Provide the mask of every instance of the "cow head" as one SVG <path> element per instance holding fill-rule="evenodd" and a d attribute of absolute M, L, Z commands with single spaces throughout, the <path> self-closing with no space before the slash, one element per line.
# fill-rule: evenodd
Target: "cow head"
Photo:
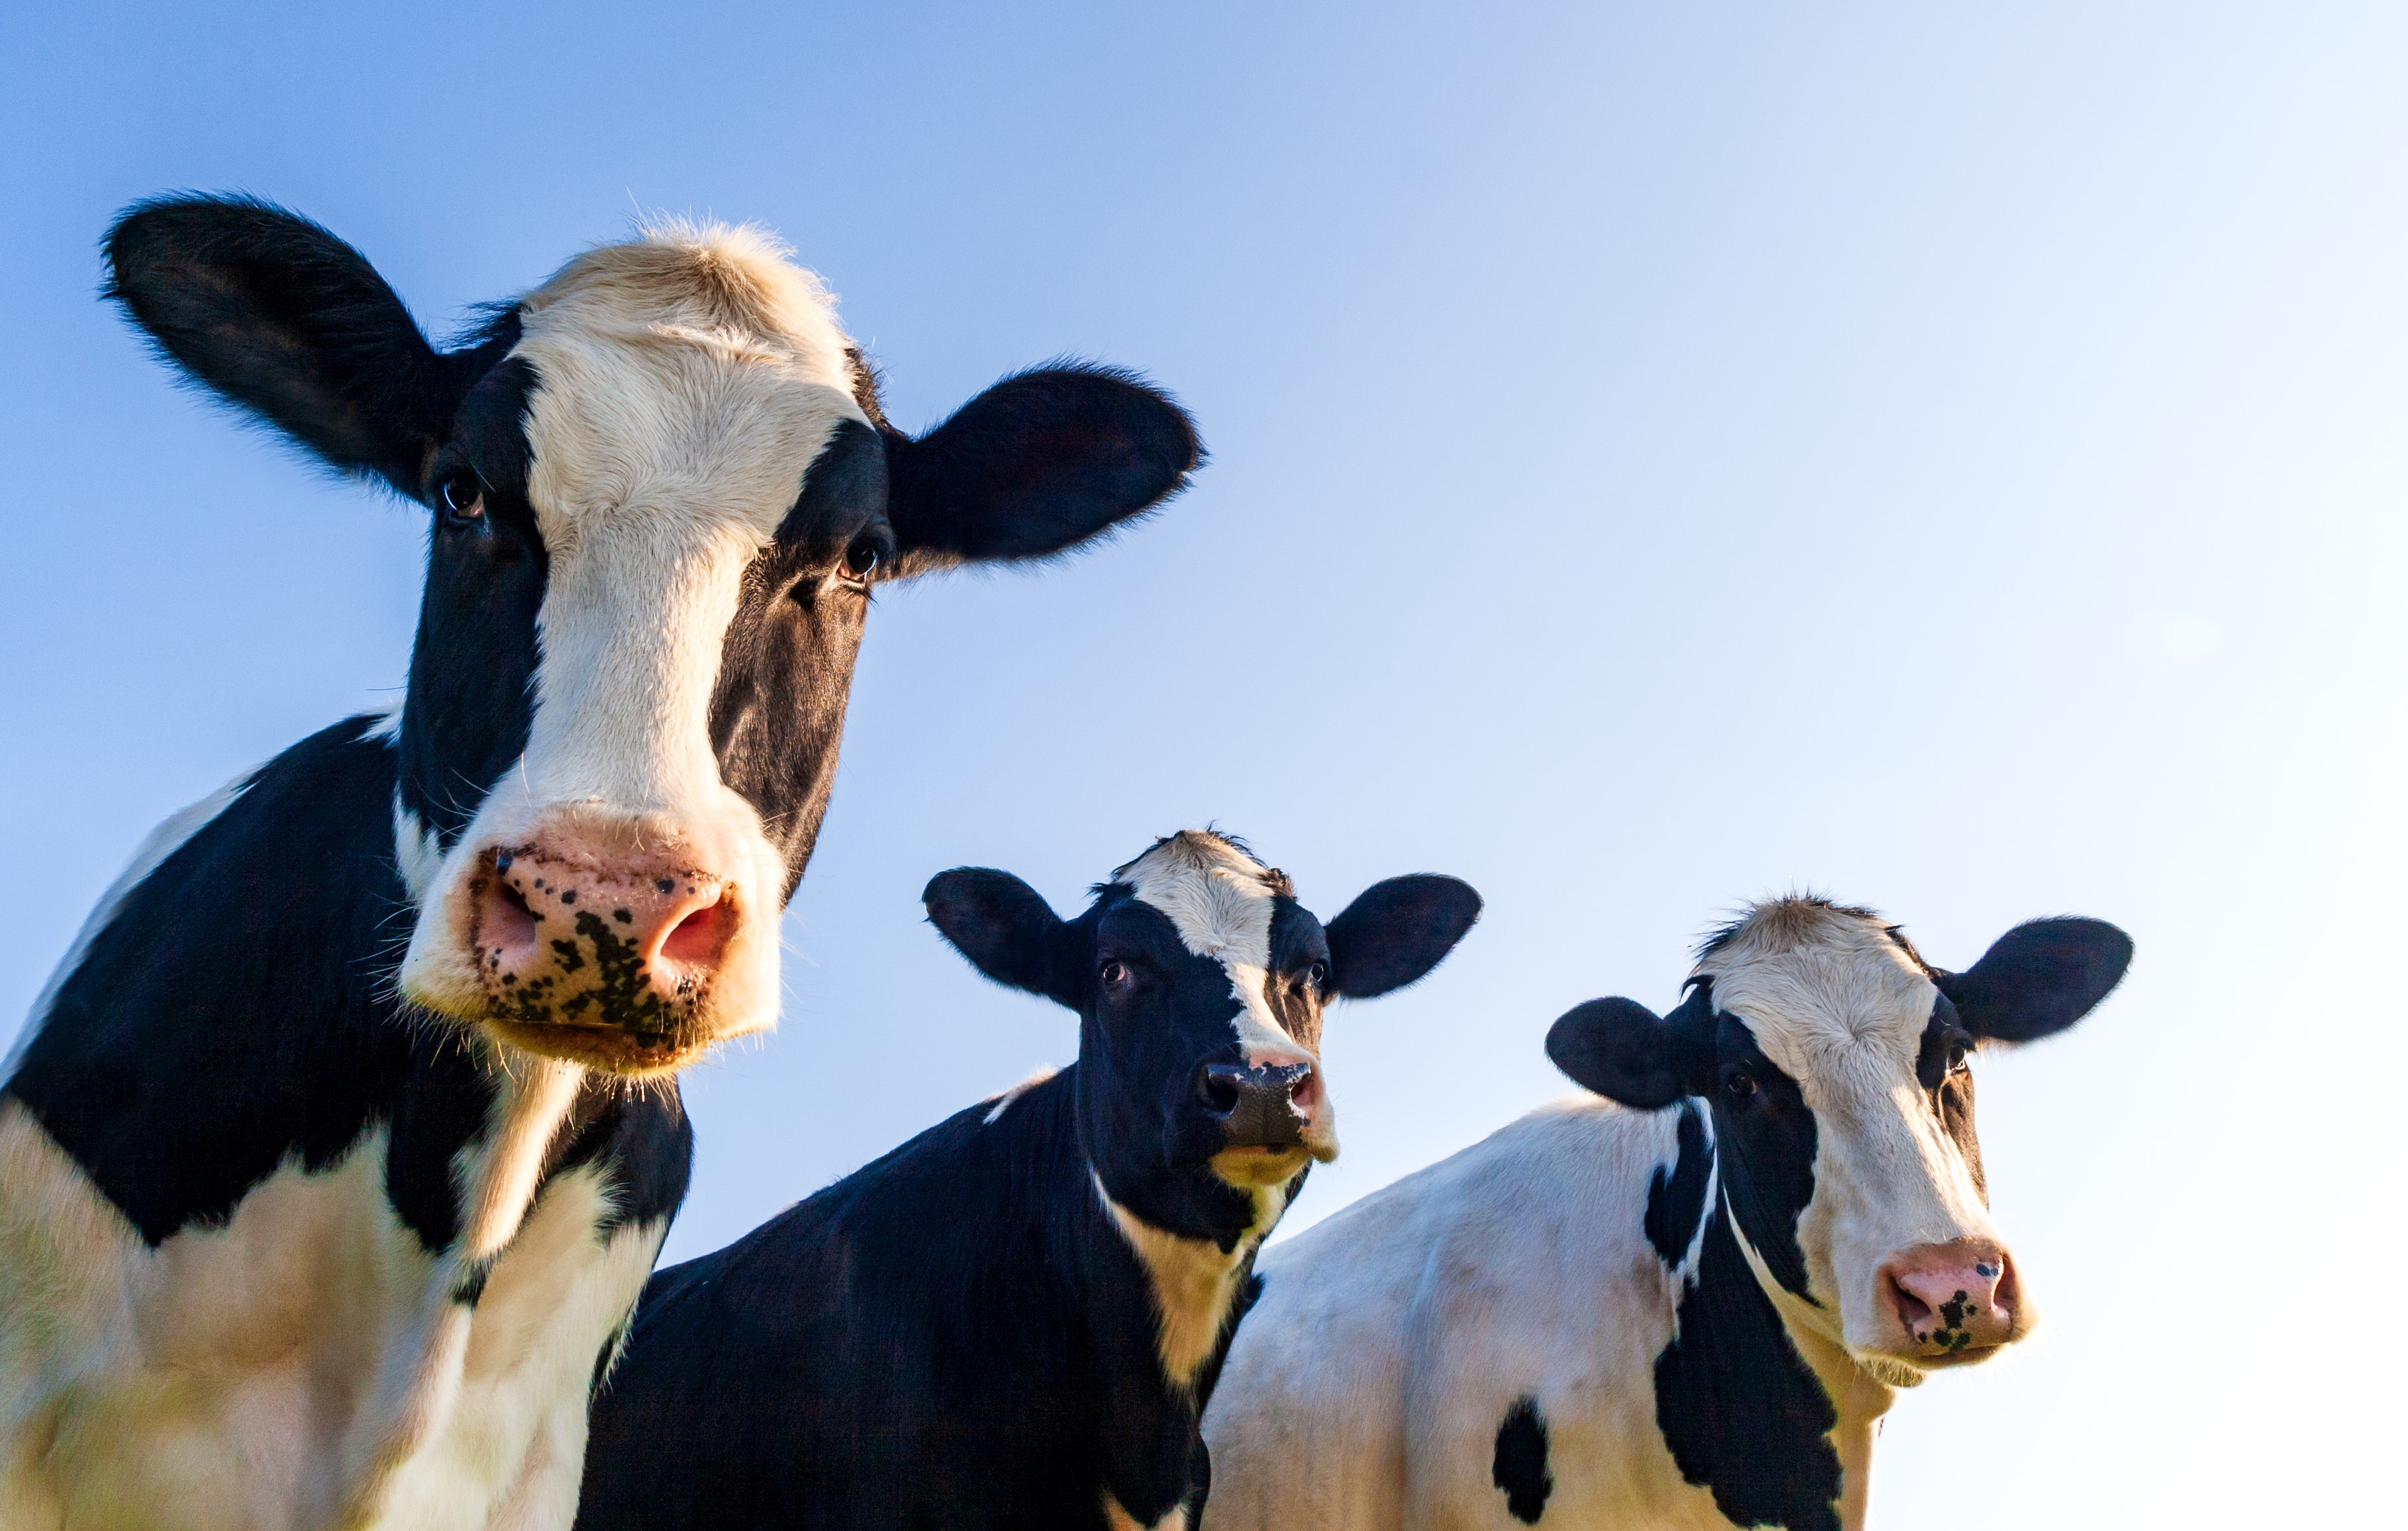
<path fill-rule="evenodd" d="M 2086 919 L 2039 920 L 2008 932 L 1971 969 L 1956 974 L 1927 966 L 1899 930 L 1868 910 L 1794 896 L 1760 904 L 1704 946 L 1683 1005 L 1662 1019 L 1627 998 L 1592 1001 L 1561 1017 L 1548 1037 L 1549 1055 L 1579 1083 L 1628 1106 L 1657 1110 L 1694 1095 L 1708 1102 L 1724 1204 L 1756 1276 L 1793 1319 L 1842 1346 L 1870 1374 L 1907 1386 L 1931 1368 L 1982 1360 L 2029 1333 L 2036 1316 L 2011 1252 L 1988 1214 L 1969 1058 L 1983 1046 L 2025 1042 L 2069 1028 L 2097 1005 L 2125 974 L 2132 944 L 2115 926 Z"/>
<path fill-rule="evenodd" d="M 450 351 L 437 351 L 366 260 L 315 224 L 251 200 L 184 196 L 138 205 L 109 234 L 110 291 L 176 365 L 336 469 L 386 483 L 432 512 L 427 579 L 405 701 L 388 724 L 397 755 L 396 857 L 416 914 L 398 980 L 405 996 L 516 1047 L 632 1075 L 670 1069 L 710 1044 L 773 1024 L 778 1004 L 778 920 L 810 857 L 833 778 L 854 659 L 871 593 L 882 582 L 967 561 L 1040 559 L 1075 546 L 1178 491 L 1200 453 L 1189 419 L 1168 399 L 1115 370 L 1060 366 L 1007 379 L 916 439 L 884 422 L 872 378 L 817 280 L 757 231 L 670 224 L 579 256 Z"/>
<path fill-rule="evenodd" d="M 1226 835 L 1189 830 L 1166 838 L 1113 873 L 1078 920 L 1063 922 L 1027 884 L 1003 871 L 964 867 L 935 878 L 924 895 L 932 923 L 990 979 L 1055 1000 L 1082 1016 L 1077 1104 L 1083 1148 L 1110 1200 L 1152 1227 L 1194 1239 L 1266 1230 L 1284 1203 L 1284 1188 L 1311 1161 L 1337 1155 L 1335 1121 L 1318 1051 L 1324 1007 L 1333 998 L 1376 996 L 1417 980 L 1444 958 L 1478 916 L 1480 897 L 1459 880 L 1427 875 L 1397 878 L 1371 887 L 1326 926 L 1296 900 L 1288 880 Z"/>

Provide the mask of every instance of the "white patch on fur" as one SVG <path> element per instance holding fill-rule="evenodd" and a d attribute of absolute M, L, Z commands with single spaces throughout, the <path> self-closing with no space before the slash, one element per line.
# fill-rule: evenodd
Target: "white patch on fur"
<path fill-rule="evenodd" d="M 405 806 L 397 790 L 393 804 L 396 868 L 414 904 L 423 906 L 426 893 L 441 866 L 444 852 L 439 835 Z"/>
<path fill-rule="evenodd" d="M 1715 1004 L 1744 1021 L 1765 1054 L 1799 1085 L 1817 1122 L 1814 1192 L 1797 1227 L 1811 1291 L 1822 1308 L 1795 1304 L 1807 1324 L 1897 1384 L 1908 1369 L 1881 1356 L 1897 1324 L 1880 1307 L 1874 1273 L 1889 1256 L 1910 1247 L 1969 1238 L 2002 1241 L 1961 1154 L 1935 1117 L 1915 1074 L 1920 1047 L 1938 993 L 1931 980 L 1878 920 L 1797 897 L 1756 905 L 1735 935 L 1701 959 L 1696 971 L 1712 979 Z M 2028 1304 L 2019 1305 L 2019 1333 L 2029 1328 Z"/>
<path fill-rule="evenodd" d="M 998 1095 L 991 1098 L 995 1104 L 982 1119 L 982 1125 L 994 1125 L 1022 1095 L 1054 1077 L 1060 1071 L 1056 1066 L 1045 1065 L 1039 1066 L 1024 1079 Z"/>
<path fill-rule="evenodd" d="M 605 1245 L 592 1232 L 605 1201 L 591 1167 L 561 1175 L 529 1209 L 534 1168 L 566 1113 L 559 1079 L 540 1068 L 505 1088 L 488 1139 L 459 1160 L 469 1209 L 461 1242 L 441 1257 L 428 1256 L 385 1199 L 387 1129 L 374 1126 L 332 1166 L 311 1174 L 291 1160 L 251 1191 L 223 1226 L 186 1228 L 151 1251 L 18 1102 L 0 1097 L 0 1525 L 205 1530 L 504 1526 L 565 1531 L 573 1513 L 592 1366 L 641 1290 L 665 1228 L 622 1227 Z M 477 1251 L 495 1255 L 474 1313 L 451 1299 Z"/>
<path fill-rule="evenodd" d="M 584 253 L 525 299 L 516 357 L 533 365 L 539 381 L 527 401 L 526 431 L 533 451 L 528 494 L 549 558 L 530 740 L 430 881 L 429 904 L 461 898 L 485 848 L 521 843 L 549 824 L 584 819 L 638 844 L 678 846 L 719 880 L 737 922 L 710 989 L 710 1030 L 724 1038 L 774 1024 L 778 1001 L 778 928 L 785 867 L 751 805 L 722 781 L 707 723 L 725 634 L 742 595 L 741 578 L 796 503 L 806 470 L 842 422 L 867 422 L 853 395 L 846 342 L 823 287 L 758 230 L 661 224 L 638 241 Z M 401 973 L 406 993 L 438 1010 L 475 1019 L 485 1002 L 461 922 L 420 920 Z"/>
<path fill-rule="evenodd" d="M 1229 975 L 1233 994 L 1241 1008 L 1232 1025 L 1249 1066 L 1309 1063 L 1320 1073 L 1318 1052 L 1285 1030 L 1268 1003 L 1269 934 L 1275 894 L 1268 869 L 1218 835 L 1190 829 L 1169 837 L 1115 873 L 1115 880 L 1131 887 L 1136 899 L 1160 910 L 1170 920 L 1189 952 L 1219 961 Z M 1315 1157 L 1326 1161 L 1336 1156 L 1334 1108 L 1324 1079 L 1307 1140 Z"/>
<path fill-rule="evenodd" d="M 397 742 L 407 709 L 407 691 L 397 694 L 373 720 L 359 737 L 364 740 L 376 740 L 391 746 Z"/>
<path fill-rule="evenodd" d="M 257 772 L 255 767 L 162 822 L 141 841 L 129 864 L 103 894 L 34 1001 L 23 1034 L 3 1068 L 13 1073 L 18 1052 L 33 1038 L 61 989 L 82 962 L 99 933 L 114 921 L 130 894 L 177 851 L 240 797 Z"/>
<path fill-rule="evenodd" d="M 1287 1194 L 1284 1184 L 1253 1189 L 1256 1215 L 1247 1232 L 1226 1253 L 1215 1240 L 1183 1238 L 1153 1225 L 1111 1198 L 1091 1168 L 1093 1185 L 1119 1230 L 1148 1272 L 1158 1318 L 1158 1351 L 1167 1377 L 1179 1387 L 1192 1386 L 1198 1368 L 1216 1344 L 1238 1288 L 1245 1259 L 1283 1213 Z"/>
<path fill-rule="evenodd" d="M 1174 1506 L 1160 1521 L 1149 1524 L 1139 1521 L 1125 1510 L 1110 1491 L 1105 1490 L 1102 1502 L 1106 1522 L 1111 1531 L 1183 1531 L 1187 1524 L 1184 1505 Z"/>

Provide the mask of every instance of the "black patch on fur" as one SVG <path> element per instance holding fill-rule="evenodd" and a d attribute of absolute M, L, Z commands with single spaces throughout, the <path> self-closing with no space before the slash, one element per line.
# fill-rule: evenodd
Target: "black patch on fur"
<path fill-rule="evenodd" d="M 1510 1408 L 1497 1432 L 1492 1472 L 1494 1484 L 1506 1495 L 1508 1512 L 1526 1524 L 1538 1524 L 1555 1483 L 1548 1467 L 1548 1431 L 1535 1396 L 1524 1395 Z"/>
<path fill-rule="evenodd" d="M 1695 1100 L 1683 1100 L 1678 1108 L 1675 1163 L 1670 1166 L 1656 1166 L 1652 1175 L 1643 1223 L 1645 1235 L 1668 1269 L 1676 1269 L 1686 1256 L 1704 1211 L 1714 1155 L 1707 1140 L 1703 1115 Z"/>
<path fill-rule="evenodd" d="M 1821 1306 L 1809 1290 L 1804 1254 L 1797 1234 L 1798 1222 L 1813 1193 L 1817 1126 L 1798 1085 L 1763 1053 L 1745 1023 L 1727 1011 L 1716 1022 L 1715 1051 L 1720 1080 L 1712 1097 L 1716 1156 L 1726 1199 L 1745 1236 L 1780 1284 L 1805 1301 Z M 1731 1087 L 1735 1078 L 1744 1078 L 1752 1088 L 1741 1094 Z"/>
<path fill-rule="evenodd" d="M 371 719 L 353 719 L 314 735 L 263 767 L 238 797 L 132 891 L 56 995 L 7 1086 L 152 1247 L 188 1225 L 217 1225 L 290 1154 L 309 1173 L 332 1168 L 375 1123 L 392 1124 L 386 1180 L 398 1214 L 431 1252 L 448 1248 L 457 1232 L 452 1157 L 481 1132 L 494 1084 L 438 1026 L 405 1020 L 387 997 L 407 933 L 404 894 L 392 866 L 393 753 L 382 741 L 361 737 Z"/>
<path fill-rule="evenodd" d="M 430 473 L 435 481 L 460 470 L 475 474 L 486 514 L 474 525 L 456 526 L 438 513 L 431 528 L 425 581 L 399 737 L 401 802 L 450 847 L 493 787 L 523 753 L 531 727 L 536 673 L 540 655 L 536 623 L 548 582 L 549 560 L 526 492 L 531 461 L 524 427 L 528 400 L 540 381 L 528 363 L 512 359 L 494 368 L 466 396 L 453 439 L 438 453 Z"/>
<path fill-rule="evenodd" d="M 1190 1498 L 1199 1468 L 1201 1400 L 1162 1375 L 1150 1281 L 1092 1187 L 1078 1121 L 1082 1063 L 1032 1087 L 991 1127 L 983 1103 L 965 1110 L 713 1254 L 656 1273 L 640 1302 L 628 1342 L 595 1396 L 578 1525 L 669 1531 L 738 1525 L 1103 1528 L 1103 1493 L 1149 1524 Z"/>
<path fill-rule="evenodd" d="M 1784 1526 L 1790 1531 L 1839 1531 L 1840 1462 L 1828 1436 L 1838 1421 L 1835 1408 L 1791 1343 L 1775 1310 L 1731 1235 L 1726 1211 L 1709 1221 L 1697 1274 L 1684 1288 L 1677 1313 L 1675 1337 L 1659 1354 L 1654 1368 L 1657 1425 L 1685 1481 L 1709 1487 L 1721 1512 L 1739 1526 Z"/>

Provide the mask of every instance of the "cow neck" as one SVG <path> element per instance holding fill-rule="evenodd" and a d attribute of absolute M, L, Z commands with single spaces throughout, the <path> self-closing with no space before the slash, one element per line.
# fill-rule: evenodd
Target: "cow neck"
<path fill-rule="evenodd" d="M 1760 1231 L 1767 1215 L 1735 1139 L 1716 1132 L 1717 1217 L 1726 1222 L 1757 1287 L 1777 1316 L 1784 1333 L 1828 1398 L 1836 1417 L 1828 1436 L 1840 1466 L 1839 1524 L 1842 1531 L 1862 1531 L 1869 1501 L 1870 1480 L 1879 1421 L 1895 1400 L 1895 1390 L 1865 1372 L 1847 1352 L 1835 1312 L 1804 1294 L 1808 1282 L 1800 1263 L 1782 1256 L 1795 1244 L 1759 1233 L 1751 1238 L 1751 1223 Z M 1777 1252 L 1769 1261 L 1766 1250 Z"/>
<path fill-rule="evenodd" d="M 1151 1353 L 1158 1363 L 1140 1376 L 1102 1378 L 1098 1395 L 1111 1399 L 1110 1417 L 1100 1421 L 1107 1524 L 1168 1529 L 1184 1510 L 1202 1412 L 1227 1343 L 1226 1313 L 1238 1309 L 1248 1291 L 1253 1252 L 1250 1244 L 1229 1260 L 1226 1290 L 1196 1290 L 1178 1280 L 1184 1246 L 1197 1243 L 1154 1229 L 1116 1204 L 1107 1193 L 1077 1130 L 1079 1067 L 1075 1063 L 1049 1078 L 1016 1087 L 987 1111 L 982 1131 L 1027 1133 L 1044 1145 L 1039 1194 L 1072 1209 L 1068 1219 L 1049 1220 L 1048 1258 L 1063 1284 L 1058 1293 L 1084 1337 L 1085 1348 L 1105 1368 L 1132 1365 Z M 1165 1354 L 1173 1338 L 1187 1347 L 1202 1333 L 1201 1355 L 1179 1377 Z M 1150 1253 L 1165 1255 L 1173 1278 L 1167 1290 L 1197 1300 L 1165 1309 L 1165 1284 Z M 1210 1319 L 1200 1310 L 1207 1302 L 1223 1317 Z"/>
<path fill-rule="evenodd" d="M 1082 1134 L 1080 1152 L 1095 1202 L 1105 1211 L 1118 1238 L 1137 1259 L 1149 1285 L 1156 1324 L 1155 1349 L 1168 1384 L 1194 1398 L 1198 1409 L 1228 1340 L 1232 1317 L 1250 1281 L 1255 1253 L 1301 1184 L 1305 1169 L 1284 1183 L 1241 1191 L 1213 1180 L 1213 1195 L 1179 1197 L 1169 1203 L 1197 1219 L 1197 1227 L 1174 1229 L 1156 1223 L 1114 1196 L 1086 1151 Z M 1064 1071 L 1075 1087 L 1076 1068 Z M 1193 1173 L 1201 1176 L 1211 1173 L 1199 1166 Z"/>

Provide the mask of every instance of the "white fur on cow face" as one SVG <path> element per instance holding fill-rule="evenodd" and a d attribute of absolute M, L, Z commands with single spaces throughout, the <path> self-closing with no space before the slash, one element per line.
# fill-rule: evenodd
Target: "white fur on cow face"
<path fill-rule="evenodd" d="M 1712 979 L 1714 1005 L 1742 1020 L 1768 1058 L 1798 1084 L 1817 1125 L 1813 1195 L 1797 1226 L 1812 1292 L 1824 1308 L 1783 1300 L 1790 1319 L 1843 1345 L 1861 1366 L 1899 1386 L 1920 1381 L 1921 1369 L 1885 1353 L 1896 1322 L 1879 1309 L 1876 1272 L 1886 1258 L 1910 1247 L 1970 1238 L 2002 1242 L 1962 1154 L 1937 1120 L 1915 1073 L 1918 1054 L 1938 991 L 1922 966 L 1877 919 L 1794 897 L 1762 905 L 1698 965 Z M 1750 1247 L 1747 1253 L 1767 1291 L 1787 1299 Z M 2018 1334 L 2030 1327 L 2028 1303 L 2019 1306 Z"/>
<path fill-rule="evenodd" d="M 1231 1023 L 1249 1067 L 1310 1064 L 1318 1081 L 1322 1066 L 1316 1049 L 1283 1027 L 1269 1005 L 1268 992 L 1271 922 L 1279 891 L 1275 874 L 1222 836 L 1188 829 L 1167 838 L 1115 873 L 1115 880 L 1131 887 L 1136 898 L 1168 916 L 1189 952 L 1221 963 L 1241 1009 Z M 1335 1158 L 1338 1149 L 1333 1109 L 1325 1080 L 1312 1091 L 1311 1116 L 1301 1134 L 1306 1151 L 1324 1163 Z"/>
<path fill-rule="evenodd" d="M 777 926 L 786 870 L 752 806 L 722 780 L 709 732 L 709 708 L 743 577 L 796 500 L 803 473 L 842 421 L 867 422 L 852 393 L 853 365 L 824 291 L 756 232 L 670 225 L 634 243 L 589 251 L 524 300 L 516 357 L 535 369 L 524 425 L 533 457 L 526 488 L 549 561 L 529 745 L 432 875 L 401 824 L 403 853 L 423 909 L 401 973 L 409 997 L 463 1019 L 481 1019 L 490 1002 L 478 973 L 469 894 L 492 851 L 566 833 L 632 851 L 670 851 L 716 880 L 735 923 L 692 1030 L 714 1041 L 771 1025 L 777 1010 Z"/>

